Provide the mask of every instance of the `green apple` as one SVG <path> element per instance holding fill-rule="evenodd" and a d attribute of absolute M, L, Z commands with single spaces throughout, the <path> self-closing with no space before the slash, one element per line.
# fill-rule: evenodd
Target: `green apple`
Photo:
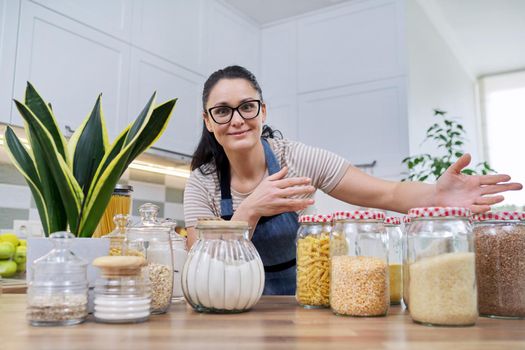
<path fill-rule="evenodd" d="M 26 260 L 27 248 L 24 246 L 18 246 L 16 249 L 13 259 L 17 264 L 24 264 L 25 266 Z"/>
<path fill-rule="evenodd" d="M 3 277 L 11 277 L 15 275 L 17 271 L 17 265 L 14 261 L 8 260 L 3 260 L 5 261 L 0 261 L 0 276 Z"/>
<path fill-rule="evenodd" d="M 7 242 L 9 242 L 12 243 L 16 248 L 19 244 L 19 240 L 16 234 L 8 232 L 9 233 L 4 233 L 0 234 L 0 241 Z"/>
<path fill-rule="evenodd" d="M 1 242 L 0 243 L 0 259 L 10 259 L 13 255 L 15 252 L 15 247 L 11 242 L 3 241 Z"/>

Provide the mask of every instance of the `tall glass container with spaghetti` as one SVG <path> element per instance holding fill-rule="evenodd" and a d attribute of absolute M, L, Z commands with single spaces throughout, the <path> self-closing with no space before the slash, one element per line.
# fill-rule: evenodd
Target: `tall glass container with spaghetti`
<path fill-rule="evenodd" d="M 133 187 L 129 185 L 117 184 L 113 192 L 112 196 L 92 237 L 101 237 L 106 235 L 115 230 L 116 225 L 113 220 L 116 214 L 128 215 L 130 214 L 131 206 L 131 194 L 133 191 Z"/>
<path fill-rule="evenodd" d="M 388 312 L 390 303 L 387 237 L 384 225 L 385 214 L 381 212 L 368 210 L 362 211 L 338 212 L 334 213 L 334 225 L 332 230 L 331 241 L 330 305 L 333 312 L 337 315 L 366 317 L 375 316 L 385 316 Z M 337 239 L 345 241 L 345 249 L 337 248 Z"/>
<path fill-rule="evenodd" d="M 403 284 L 402 271 L 403 237 L 403 233 L 401 227 L 401 219 L 398 217 L 387 217 L 384 222 L 386 231 L 388 238 L 388 246 L 390 289 L 390 301 L 391 305 L 396 305 L 400 304 L 402 297 Z"/>
<path fill-rule="evenodd" d="M 297 279 L 296 298 L 298 303 L 306 308 L 316 308 L 329 307 L 330 303 L 329 297 L 330 287 L 330 238 L 332 215 L 301 215 L 299 219 L 300 226 L 298 230 L 296 243 L 297 249 Z"/>

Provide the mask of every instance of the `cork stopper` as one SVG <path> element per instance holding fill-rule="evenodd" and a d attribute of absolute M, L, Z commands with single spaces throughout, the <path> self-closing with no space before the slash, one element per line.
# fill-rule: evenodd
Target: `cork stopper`
<path fill-rule="evenodd" d="M 140 274 L 142 267 L 146 266 L 147 262 L 143 257 L 139 256 L 105 256 L 96 258 L 93 262 L 93 266 L 100 268 L 103 275 L 107 277 L 128 276 L 132 276 Z"/>

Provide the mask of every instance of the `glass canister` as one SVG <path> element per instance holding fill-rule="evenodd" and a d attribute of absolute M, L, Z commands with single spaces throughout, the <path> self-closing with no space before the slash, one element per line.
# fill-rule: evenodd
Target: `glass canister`
<path fill-rule="evenodd" d="M 249 310 L 260 298 L 264 288 L 265 276 L 262 261 L 255 247 L 249 239 L 249 227 L 246 222 L 238 221 L 204 220 L 198 222 L 196 229 L 199 235 L 197 242 L 192 246 L 182 272 L 182 287 L 185 298 L 194 309 L 199 312 L 220 313 L 237 313 Z"/>
<path fill-rule="evenodd" d="M 143 267 L 146 266 L 146 261 L 143 257 L 135 256 L 107 256 L 96 258 L 93 262 L 93 266 L 100 268 L 102 272 L 102 276 L 98 278 L 95 285 L 94 314 L 96 322 L 109 323 L 136 323 L 143 322 L 149 319 L 151 303 L 150 284 L 149 280 L 143 271 Z"/>
<path fill-rule="evenodd" d="M 297 272 L 296 299 L 299 304 L 306 308 L 312 308 L 329 307 L 330 303 L 330 239 L 332 215 L 301 215 L 299 219 L 300 226 L 298 230 L 296 243 L 297 249 Z"/>
<path fill-rule="evenodd" d="M 166 219 L 162 224 L 171 228 L 170 234 L 170 238 L 172 247 L 173 255 L 174 277 L 172 300 L 173 303 L 178 302 L 184 302 L 184 296 L 182 290 L 182 273 L 183 267 L 187 258 L 186 242 L 186 238 L 179 235 L 176 230 L 177 225 L 175 220 L 170 219 Z"/>
<path fill-rule="evenodd" d="M 122 255 L 125 248 L 127 236 L 126 235 L 127 228 L 131 222 L 130 216 L 122 214 L 115 215 L 113 220 L 115 224 L 115 229 L 111 233 L 106 236 L 110 241 L 110 247 L 109 256 L 118 256 Z"/>
<path fill-rule="evenodd" d="M 104 236 L 115 230 L 116 224 L 113 219 L 117 214 L 129 215 L 131 208 L 131 194 L 133 191 L 133 187 L 129 185 L 117 184 L 114 190 L 110 200 L 96 229 L 92 237 L 96 238 Z"/>
<path fill-rule="evenodd" d="M 410 302 L 410 315 L 415 322 L 427 325 L 456 326 L 466 326 L 475 324 L 478 316 L 475 265 L 474 242 L 470 220 L 471 210 L 464 208 L 442 207 L 430 207 L 428 208 L 414 208 L 409 211 L 412 220 L 408 234 L 408 244 L 407 248 L 409 269 L 408 277 Z"/>
<path fill-rule="evenodd" d="M 398 217 L 387 217 L 384 222 L 388 240 L 388 250 L 389 272 L 389 279 L 390 283 L 389 287 L 390 293 L 390 304 L 395 305 L 400 304 L 402 298 L 403 284 L 402 270 L 403 266 L 402 262 L 403 260 L 403 233 L 401 227 L 401 219 Z"/>
<path fill-rule="evenodd" d="M 409 298 L 408 289 L 409 281 L 408 277 L 409 273 L 408 254 L 407 255 L 408 249 L 408 231 L 410 226 L 411 220 L 411 216 L 405 215 L 402 220 L 403 220 L 402 239 L 402 276 L 403 280 L 402 285 L 402 295 L 403 303 L 406 309 L 410 308 L 409 307 Z"/>
<path fill-rule="evenodd" d="M 389 284 L 387 237 L 384 225 L 385 214 L 377 211 L 353 211 L 349 212 L 335 212 L 334 217 L 334 224 L 331 235 L 342 237 L 346 240 L 346 252 L 331 250 L 331 279 L 330 304 L 333 312 L 338 315 L 359 316 L 383 316 L 387 314 L 390 305 Z"/>
<path fill-rule="evenodd" d="M 171 303 L 173 287 L 173 256 L 170 237 L 171 228 L 168 226 L 163 226 L 157 218 L 159 210 L 159 207 L 151 203 L 147 203 L 138 208 L 141 215 L 141 223 L 136 226 L 128 228 L 127 235 L 126 255 L 134 255 L 143 256 L 147 262 L 146 270 L 151 284 L 151 314 L 158 314 L 167 312 Z"/>
<path fill-rule="evenodd" d="M 84 321 L 88 315 L 87 305 L 88 301 L 87 262 L 73 254 L 70 249 L 70 245 L 75 238 L 73 234 L 66 232 L 56 232 L 51 235 L 54 247 L 49 253 L 34 261 L 31 267 L 32 271 L 31 279 L 28 284 L 27 299 L 27 319 L 32 326 L 62 326 L 78 324 Z"/>
<path fill-rule="evenodd" d="M 476 259 L 476 273 L 478 292 L 478 307 L 480 315 L 490 317 L 516 319 L 525 318 L 525 223 L 519 219 L 523 214 L 519 212 L 490 212 L 473 216 Z"/>

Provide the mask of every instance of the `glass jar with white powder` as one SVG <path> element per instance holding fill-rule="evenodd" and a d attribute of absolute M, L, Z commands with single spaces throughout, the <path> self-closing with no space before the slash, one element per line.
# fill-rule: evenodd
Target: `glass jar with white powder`
<path fill-rule="evenodd" d="M 191 306 L 198 312 L 221 313 L 237 313 L 249 310 L 261 297 L 264 287 L 265 276 L 262 261 L 256 249 L 249 239 L 249 227 L 246 222 L 236 221 L 203 220 L 198 222 L 196 228 L 199 235 L 198 241 L 192 246 L 182 272 L 182 287 L 184 295 Z"/>
<path fill-rule="evenodd" d="M 95 288 L 94 315 L 96 321 L 106 323 L 137 323 L 147 321 L 150 315 L 151 297 L 150 281 L 143 271 L 143 267 L 146 266 L 146 261 L 143 257 L 137 256 L 106 256 L 96 258 L 93 262 L 93 266 L 98 267 L 101 271 L 101 277 L 97 279 Z"/>

